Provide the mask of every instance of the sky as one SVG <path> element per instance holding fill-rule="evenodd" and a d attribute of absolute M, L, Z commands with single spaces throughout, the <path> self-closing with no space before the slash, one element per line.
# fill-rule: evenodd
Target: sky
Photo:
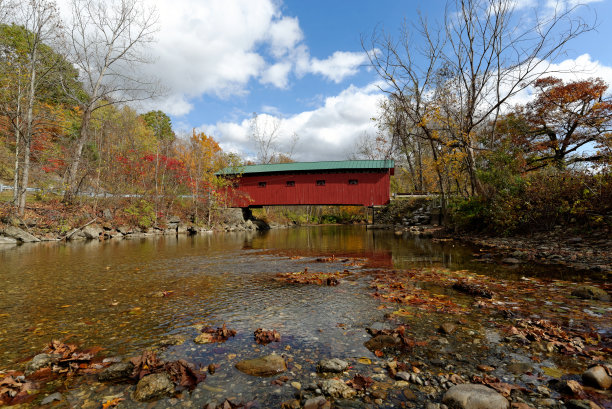
<path fill-rule="evenodd" d="M 269 131 L 275 121 L 279 124 L 277 144 L 279 151 L 289 152 L 297 134 L 292 158 L 299 161 L 344 160 L 355 153 L 358 139 L 376 134 L 375 118 L 383 95 L 378 86 L 380 80 L 370 66 L 360 40 L 381 29 L 395 36 L 404 23 L 415 23 L 419 12 L 433 22 L 442 19 L 446 2 L 438 0 L 179 0 L 144 0 L 155 7 L 159 15 L 159 29 L 156 42 L 150 52 L 154 62 L 143 69 L 158 78 L 166 87 L 165 95 L 147 103 L 142 109 L 159 109 L 169 114 L 176 132 L 185 136 L 193 129 L 212 135 L 224 149 L 253 160 L 257 149 L 249 137 L 252 114 L 257 113 L 260 128 Z M 601 76 L 612 85 L 612 23 L 612 0 L 584 0 L 585 8 L 580 12 L 588 18 L 597 18 L 597 30 L 585 34 L 568 45 L 565 55 L 555 62 L 557 67 L 569 68 L 575 78 Z M 526 21 L 536 13 L 542 16 L 552 12 L 552 0 L 516 0 L 517 14 Z M 560 0 L 569 5 L 576 5 L 578 0 Z"/>

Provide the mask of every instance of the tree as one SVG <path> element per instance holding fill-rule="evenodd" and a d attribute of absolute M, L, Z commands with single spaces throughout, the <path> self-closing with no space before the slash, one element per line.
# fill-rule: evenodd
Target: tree
<path fill-rule="evenodd" d="M 190 180 L 189 182 L 194 208 L 194 220 L 198 220 L 198 213 L 199 203 L 204 202 L 207 208 L 209 222 L 210 224 L 211 211 L 215 201 L 215 194 L 217 190 L 217 176 L 214 174 L 226 166 L 225 156 L 217 142 L 212 137 L 207 135 L 203 132 L 196 132 L 194 129 L 190 138 L 182 143 L 178 148 L 178 155 L 184 164 Z"/>
<path fill-rule="evenodd" d="M 593 151 L 596 146 L 604 147 L 606 143 L 605 138 L 612 134 L 612 97 L 606 95 L 608 85 L 600 78 L 564 83 L 560 78 L 546 77 L 534 82 L 537 93 L 534 100 L 524 106 L 519 106 L 511 113 L 506 116 L 503 124 L 506 132 L 511 138 L 514 145 L 522 149 L 526 156 L 528 170 L 535 170 L 552 164 L 562 170 L 572 163 L 583 162 L 593 162 L 602 159 L 603 155 Z M 580 153 L 581 149 L 590 148 L 592 149 Z"/>
<path fill-rule="evenodd" d="M 90 137 L 90 126 L 93 112 L 105 106 L 142 100 L 153 97 L 159 90 L 154 81 L 144 78 L 136 69 L 143 64 L 149 62 L 145 53 L 145 47 L 153 41 L 157 25 L 157 15 L 154 9 L 147 9 L 137 0 L 114 0 L 110 2 L 97 0 L 72 0 L 72 19 L 68 37 L 69 56 L 81 73 L 81 79 L 88 95 L 81 95 L 66 86 L 66 91 L 81 109 L 81 127 L 73 148 L 72 157 L 65 176 L 65 189 L 64 201 L 69 202 L 74 200 L 79 184 L 78 174 L 84 147 Z"/>
<path fill-rule="evenodd" d="M 566 43 L 593 27 L 579 17 L 575 17 L 576 6 L 542 17 L 535 15 L 532 21 L 522 20 L 514 11 L 515 2 L 511 0 L 450 0 L 446 8 L 444 23 L 440 28 L 431 24 L 422 16 L 416 29 L 403 26 L 398 40 L 382 31 L 374 32 L 369 43 L 362 42 L 372 65 L 385 84 L 383 90 L 404 114 L 407 138 L 423 138 L 430 146 L 434 162 L 442 160 L 438 153 L 450 153 L 462 162 L 472 193 L 479 193 L 482 189 L 476 174 L 476 157 L 478 150 L 487 148 L 482 137 L 488 133 L 490 141 L 496 139 L 495 125 L 501 112 L 515 96 L 541 76 L 562 52 Z M 445 189 L 442 168 L 437 167 L 439 186 L 444 200 Z"/>
<path fill-rule="evenodd" d="M 14 131 L 15 139 L 14 201 L 17 206 L 17 214 L 24 215 L 27 189 L 29 184 L 32 145 L 37 129 L 41 127 L 42 117 L 37 114 L 35 105 L 39 102 L 42 85 L 48 76 L 55 71 L 61 58 L 49 50 L 45 43 L 55 43 L 59 36 L 60 24 L 55 2 L 51 0 L 28 0 L 15 7 L 14 21 L 17 25 L 0 27 L 9 37 L 3 35 L 4 47 L 3 65 L 5 72 L 3 84 L 3 111 L 10 119 Z M 44 59 L 50 56 L 54 60 Z"/>
<path fill-rule="evenodd" d="M 264 164 L 293 162 L 292 156 L 299 141 L 299 136 L 295 133 L 289 138 L 286 151 L 281 151 L 281 145 L 279 140 L 281 135 L 281 119 L 267 115 L 262 117 L 254 113 L 250 123 L 250 132 L 249 139 L 255 144 L 257 151 L 257 162 Z"/>
<path fill-rule="evenodd" d="M 164 194 L 163 190 L 165 186 L 167 166 L 162 166 L 160 172 L 160 154 L 167 157 L 173 143 L 174 143 L 176 136 L 172 128 L 171 119 L 163 112 L 158 110 L 147 112 L 142 116 L 147 125 L 152 129 L 157 140 L 155 155 L 155 195 L 156 213 L 160 205 L 160 201 Z M 162 165 L 166 164 L 162 160 Z"/>

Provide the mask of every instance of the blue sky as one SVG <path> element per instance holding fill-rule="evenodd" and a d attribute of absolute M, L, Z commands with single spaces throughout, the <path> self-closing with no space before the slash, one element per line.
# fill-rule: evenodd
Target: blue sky
<path fill-rule="evenodd" d="M 263 129 L 276 121 L 280 125 L 277 141 L 278 151 L 288 151 L 292 134 L 299 137 L 293 156 L 298 160 L 344 160 L 354 152 L 356 141 L 375 134 L 376 130 L 373 121 L 381 95 L 376 86 L 377 76 L 368 66 L 360 40 L 362 36 L 368 37 L 376 27 L 382 28 L 391 33 L 397 33 L 404 21 L 410 23 L 415 21 L 419 9 L 430 21 L 441 20 L 446 2 L 437 0 L 376 0 L 284 0 L 147 0 L 156 5 L 160 15 L 159 41 L 153 51 L 158 61 L 147 68 L 150 73 L 157 76 L 169 88 L 166 97 L 148 103 L 145 109 L 161 109 L 170 114 L 176 129 L 181 133 L 196 128 L 214 136 L 223 148 L 251 158 L 255 155 L 255 148 L 249 139 L 249 123 L 252 113 L 257 112 Z M 589 1 L 583 12 L 591 19 L 596 13 L 599 24 L 597 32 L 587 33 L 567 47 L 567 55 L 558 62 L 563 67 L 574 65 L 589 66 L 590 72 L 586 76 L 601 76 L 612 84 L 612 11 L 611 0 Z M 515 0 L 520 13 L 527 17 L 536 13 L 551 13 L 551 0 Z M 575 4 L 577 0 L 564 0 L 565 4 Z"/>

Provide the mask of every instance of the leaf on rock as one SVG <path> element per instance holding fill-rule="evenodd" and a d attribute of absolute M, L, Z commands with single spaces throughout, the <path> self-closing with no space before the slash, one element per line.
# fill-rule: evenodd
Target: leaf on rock
<path fill-rule="evenodd" d="M 350 387 L 356 390 L 360 391 L 364 391 L 371 386 L 374 382 L 372 378 L 366 377 L 360 374 L 356 374 L 353 379 L 349 380 L 347 383 Z"/>
<path fill-rule="evenodd" d="M 263 345 L 266 345 L 272 342 L 280 342 L 281 338 L 280 334 L 275 330 L 265 330 L 261 328 L 255 329 L 254 335 L 256 343 Z"/>

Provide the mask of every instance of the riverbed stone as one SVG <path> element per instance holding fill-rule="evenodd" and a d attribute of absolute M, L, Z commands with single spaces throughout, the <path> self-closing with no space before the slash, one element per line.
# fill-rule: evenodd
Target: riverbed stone
<path fill-rule="evenodd" d="M 607 370 L 601 365 L 597 365 L 590 368 L 582 374 L 582 379 L 585 385 L 591 386 L 601 390 L 609 389 L 612 385 L 612 376 L 610 376 Z"/>
<path fill-rule="evenodd" d="M 601 407 L 594 402 L 589 400 L 570 400 L 566 402 L 566 407 L 569 409 L 602 409 Z"/>
<path fill-rule="evenodd" d="M 444 394 L 442 402 L 453 409 L 509 409 L 509 401 L 500 394 L 491 388 L 483 385 L 475 384 L 460 384 L 452 387 Z"/>
<path fill-rule="evenodd" d="M 326 379 L 321 384 L 321 388 L 324 393 L 329 396 L 336 398 L 340 398 L 349 399 L 355 396 L 357 392 L 346 384 L 344 381 L 337 379 Z"/>
<path fill-rule="evenodd" d="M 7 226 L 4 230 L 0 231 L 6 236 L 11 237 L 21 242 L 27 243 L 32 242 L 40 242 L 40 239 L 25 231 L 21 229 L 14 226 Z"/>
<path fill-rule="evenodd" d="M 43 368 L 49 367 L 51 366 L 59 361 L 60 356 L 56 354 L 38 354 L 32 358 L 32 359 L 27 365 L 25 370 L 25 374 L 28 375 L 33 373 Z"/>
<path fill-rule="evenodd" d="M 63 395 L 61 393 L 57 392 L 54 393 L 49 395 L 44 398 L 40 403 L 42 405 L 46 405 L 55 401 L 60 401 L 63 399 Z"/>
<path fill-rule="evenodd" d="M 262 376 L 264 377 L 271 376 L 287 371 L 287 366 L 285 360 L 280 356 L 276 354 L 269 355 L 257 358 L 241 361 L 236 364 L 236 368 L 242 372 L 254 376 Z"/>
<path fill-rule="evenodd" d="M 378 335 L 373 338 L 367 341 L 364 345 L 370 350 L 381 350 L 384 348 L 393 348 L 398 346 L 401 344 L 401 340 L 397 337 L 390 335 Z"/>
<path fill-rule="evenodd" d="M 326 400 L 323 396 L 316 396 L 318 397 L 311 398 L 307 400 L 304 404 L 303 409 L 327 409 L 331 408 L 331 406 L 330 402 Z"/>
<path fill-rule="evenodd" d="M 448 322 L 444 322 L 446 323 L 442 323 L 439 328 L 439 331 L 445 334 L 451 334 L 455 332 L 456 330 L 456 326 L 454 323 Z"/>
<path fill-rule="evenodd" d="M 98 376 L 98 381 L 111 381 L 130 377 L 134 369 L 134 365 L 130 362 L 119 362 L 121 363 L 116 363 L 103 370 Z"/>
<path fill-rule="evenodd" d="M 331 359 L 327 359 L 319 361 L 317 365 L 317 372 L 329 372 L 338 373 L 342 372 L 348 368 L 349 363 L 345 361 L 338 358 Z"/>
<path fill-rule="evenodd" d="M 165 373 L 154 373 L 156 374 L 151 374 L 144 377 L 139 381 L 132 396 L 134 400 L 143 402 L 152 400 L 171 395 L 174 391 L 174 386 L 168 375 Z"/>
<path fill-rule="evenodd" d="M 592 286 L 579 286 L 572 291 L 571 294 L 573 296 L 584 299 L 593 299 L 603 301 L 610 301 L 610 297 L 608 293 L 604 290 L 598 287 Z"/>

